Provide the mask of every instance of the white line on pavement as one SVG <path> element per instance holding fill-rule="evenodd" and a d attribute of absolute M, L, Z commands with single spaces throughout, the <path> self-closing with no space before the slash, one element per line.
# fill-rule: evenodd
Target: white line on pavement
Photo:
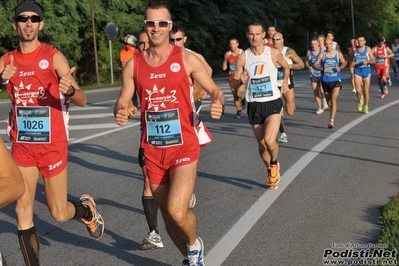
<path fill-rule="evenodd" d="M 399 99 L 395 101 L 380 107 L 372 111 L 368 115 L 363 115 L 339 129 L 326 138 L 310 150 L 285 172 L 284 173 L 279 184 L 279 189 L 274 191 L 268 190 L 259 198 L 237 222 L 205 256 L 208 266 L 220 266 L 234 249 L 273 203 L 279 196 L 305 167 L 321 152 L 334 141 L 349 130 L 370 117 L 394 105 L 399 103 Z"/>

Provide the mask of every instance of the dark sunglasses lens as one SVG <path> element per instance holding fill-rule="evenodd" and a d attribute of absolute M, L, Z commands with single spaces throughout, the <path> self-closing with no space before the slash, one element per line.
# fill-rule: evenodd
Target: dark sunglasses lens
<path fill-rule="evenodd" d="M 29 18 L 29 16 L 19 16 L 14 19 L 18 22 L 26 22 Z"/>
<path fill-rule="evenodd" d="M 155 21 L 146 21 L 145 24 L 147 27 L 154 27 L 155 25 Z"/>
<path fill-rule="evenodd" d="M 30 16 L 22 15 L 21 16 L 17 16 L 16 21 L 19 22 L 25 23 L 26 22 L 30 19 L 32 23 L 36 23 L 41 21 L 41 20 L 40 16 L 34 15 Z"/>
<path fill-rule="evenodd" d="M 170 38 L 170 42 L 173 43 L 176 41 L 177 41 L 177 42 L 182 40 L 184 38 L 174 38 L 176 39 Z"/>
<path fill-rule="evenodd" d="M 41 20 L 40 16 L 34 15 L 35 16 L 30 16 L 30 18 L 33 24 L 34 23 L 41 22 Z"/>
<path fill-rule="evenodd" d="M 168 21 L 159 21 L 159 27 L 166 27 L 170 24 L 169 23 Z"/>

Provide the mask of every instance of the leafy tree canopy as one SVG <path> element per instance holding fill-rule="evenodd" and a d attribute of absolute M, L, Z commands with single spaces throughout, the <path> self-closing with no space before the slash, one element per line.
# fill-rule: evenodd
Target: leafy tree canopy
<path fill-rule="evenodd" d="M 335 32 L 336 38 L 345 52 L 353 35 L 352 12 L 351 3 L 353 3 L 354 27 L 355 35 L 365 35 L 368 45 L 374 45 L 379 35 L 384 35 L 390 45 L 394 38 L 399 36 L 399 19 L 397 15 L 399 8 L 399 0 L 245 0 L 167 0 L 171 8 L 173 21 L 184 26 L 188 39 L 187 46 L 205 57 L 212 67 L 215 73 L 221 72 L 221 63 L 225 52 L 229 49 L 228 44 L 229 38 L 235 36 L 243 49 L 249 46 L 245 35 L 246 27 L 250 22 L 259 21 L 265 26 L 276 25 L 278 31 L 284 34 L 285 44 L 295 49 L 299 55 L 305 55 L 309 39 L 315 34 L 331 30 Z M 119 27 L 119 37 L 111 42 L 111 51 L 115 80 L 120 79 L 121 69 L 119 59 L 119 52 L 123 45 L 123 38 L 128 34 L 137 35 L 143 26 L 144 12 L 148 0 L 135 0 L 131 1 L 119 0 L 37 0 L 44 7 L 45 26 L 39 37 L 42 42 L 50 43 L 60 49 L 68 59 L 70 64 L 77 67 L 76 78 L 81 85 L 96 84 L 95 57 L 93 42 L 93 30 L 91 9 L 94 13 L 94 24 L 99 74 L 101 83 L 110 83 L 110 42 L 105 35 L 105 26 L 112 21 Z M 15 48 L 18 44 L 17 34 L 12 27 L 13 11 L 19 0 L 0 1 L 0 14 L 3 23 L 0 24 L 0 55 Z"/>

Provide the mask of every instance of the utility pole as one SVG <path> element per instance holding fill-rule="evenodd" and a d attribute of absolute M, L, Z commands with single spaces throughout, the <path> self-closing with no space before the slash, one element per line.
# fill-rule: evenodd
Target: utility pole
<path fill-rule="evenodd" d="M 352 24 L 352 28 L 353 38 L 356 38 L 355 32 L 354 15 L 353 0 L 351 0 L 351 8 Z"/>
<path fill-rule="evenodd" d="M 94 48 L 94 49 L 95 67 L 97 80 L 97 84 L 100 85 L 100 80 L 98 66 L 98 59 L 97 50 L 96 37 L 96 33 L 94 15 L 94 11 L 93 0 L 90 0 L 91 17 L 92 23 L 93 44 Z"/>

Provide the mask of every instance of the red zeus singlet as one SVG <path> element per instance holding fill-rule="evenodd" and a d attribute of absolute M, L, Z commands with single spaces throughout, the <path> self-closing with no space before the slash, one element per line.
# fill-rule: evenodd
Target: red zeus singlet
<path fill-rule="evenodd" d="M 14 65 L 17 69 L 17 71 L 5 87 L 13 104 L 9 114 L 7 124 L 7 132 L 12 143 L 16 142 L 34 144 L 44 144 L 62 142 L 66 142 L 68 138 L 69 116 L 68 110 L 69 104 L 69 99 L 64 96 L 59 90 L 59 79 L 53 65 L 53 60 L 54 54 L 58 51 L 55 47 L 45 44 L 40 44 L 36 51 L 32 52 L 37 54 L 32 60 L 26 63 L 21 62 L 19 59 L 30 54 L 22 54 L 16 49 L 6 54 L 4 64 L 6 66 L 9 62 L 10 55 L 14 55 Z"/>
<path fill-rule="evenodd" d="M 144 53 L 137 54 L 134 59 L 134 73 L 133 73 L 135 88 L 140 99 L 141 107 L 143 111 L 141 115 L 142 133 L 141 145 L 146 151 L 152 149 L 160 149 L 183 145 L 193 147 L 201 142 L 197 136 L 196 125 L 198 125 L 198 116 L 195 112 L 193 94 L 194 87 L 189 81 L 184 65 L 181 48 L 176 46 L 172 46 L 170 55 L 166 61 L 160 66 L 154 67 L 149 65 L 144 58 Z"/>

